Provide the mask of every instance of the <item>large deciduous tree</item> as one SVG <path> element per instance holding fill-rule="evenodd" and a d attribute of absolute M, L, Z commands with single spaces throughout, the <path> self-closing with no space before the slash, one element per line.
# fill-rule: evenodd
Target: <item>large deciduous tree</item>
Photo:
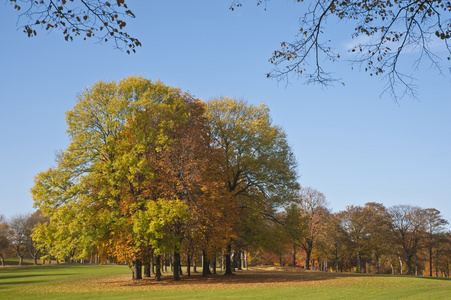
<path fill-rule="evenodd" d="M 219 209 L 227 209 L 227 191 L 217 178 L 223 173 L 213 157 L 222 153 L 212 148 L 204 116 L 204 104 L 178 89 L 166 86 L 160 82 L 152 82 L 143 78 L 131 77 L 119 82 L 99 82 L 81 94 L 73 110 L 67 113 L 68 131 L 71 139 L 70 146 L 57 157 L 57 166 L 39 174 L 36 178 L 32 193 L 37 207 L 50 218 L 50 223 L 41 225 L 34 234 L 51 249 L 51 254 L 62 258 L 69 255 L 83 258 L 95 248 L 102 256 L 132 262 L 134 279 L 141 279 L 140 264 L 149 262 L 151 253 L 155 254 L 158 261 L 160 255 L 171 252 L 178 258 L 187 227 L 193 219 L 205 222 L 209 217 L 214 218 L 221 212 L 212 210 L 205 212 L 216 201 Z M 178 274 L 174 273 L 174 279 L 178 280 Z M 201 212 L 208 217 L 200 217 Z"/>
<path fill-rule="evenodd" d="M 240 216 L 240 211 L 249 210 L 256 210 L 263 216 L 270 218 L 274 215 L 274 210 L 294 198 L 294 194 L 298 188 L 295 158 L 288 144 L 285 133 L 277 126 L 273 125 L 268 108 L 262 104 L 258 106 L 250 105 L 240 100 L 231 98 L 211 99 L 207 104 L 206 114 L 211 131 L 211 135 L 214 146 L 223 152 L 223 159 L 219 162 L 222 170 L 224 170 L 224 184 L 237 202 L 238 209 L 234 212 Z M 226 274 L 232 274 L 230 257 L 231 251 L 231 243 L 226 252 Z"/>

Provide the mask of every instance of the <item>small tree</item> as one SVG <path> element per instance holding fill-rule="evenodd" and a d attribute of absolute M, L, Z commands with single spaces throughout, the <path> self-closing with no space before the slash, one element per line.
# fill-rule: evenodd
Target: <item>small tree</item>
<path fill-rule="evenodd" d="M 33 239 L 32 234 L 35 228 L 36 227 L 40 224 L 48 222 L 48 219 L 44 217 L 43 216 L 39 210 L 29 216 L 26 222 L 25 228 L 26 240 L 26 246 L 29 253 L 33 259 L 34 261 L 34 265 L 37 265 L 37 260 L 41 253 L 41 249 L 35 239 Z"/>
<path fill-rule="evenodd" d="M 28 216 L 24 215 L 17 215 L 12 217 L 9 223 L 9 237 L 11 245 L 13 249 L 19 258 L 19 266 L 23 265 L 23 259 L 27 251 L 27 242 L 28 238 L 27 236 L 28 228 L 27 224 L 28 220 Z"/>
<path fill-rule="evenodd" d="M 4 259 L 10 248 L 10 243 L 8 234 L 9 230 L 9 226 L 4 216 L 0 214 L 0 255 L 1 265 L 4 266 Z"/>
<path fill-rule="evenodd" d="M 323 221 L 324 215 L 328 213 L 325 197 L 322 193 L 310 187 L 306 187 L 300 189 L 299 196 L 299 210 L 306 223 L 306 232 L 300 244 L 301 248 L 306 252 L 305 269 L 310 271 L 310 257 L 313 250 L 316 246 L 317 241 L 321 231 L 323 228 Z"/>

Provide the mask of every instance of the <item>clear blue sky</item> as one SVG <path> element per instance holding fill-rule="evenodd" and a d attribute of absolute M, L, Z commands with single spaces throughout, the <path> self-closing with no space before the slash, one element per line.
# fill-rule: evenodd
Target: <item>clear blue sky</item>
<path fill-rule="evenodd" d="M 99 80 L 118 80 L 131 75 L 140 75 L 153 80 L 161 79 L 165 84 L 179 87 L 202 99 L 225 96 L 241 98 L 253 104 L 264 103 L 269 106 L 275 124 L 282 126 L 286 132 L 298 161 L 301 185 L 314 187 L 325 194 L 332 210 L 339 211 L 352 204 L 361 205 L 370 201 L 380 202 L 387 206 L 406 204 L 437 208 L 451 222 L 451 101 L 449 72 L 442 76 L 425 62 L 417 72 L 419 100 L 403 99 L 397 106 L 389 96 L 379 97 L 385 84 L 381 80 L 352 70 L 345 61 L 332 67 L 346 84 L 324 89 L 318 86 L 308 86 L 294 79 L 288 85 L 267 79 L 265 75 L 272 68 L 267 60 L 282 41 L 291 41 L 297 30 L 298 17 L 302 14 L 302 6 L 294 1 L 268 1 L 267 12 L 255 6 L 254 1 L 247 1 L 244 7 L 233 12 L 228 9 L 231 1 L 176 1 L 129 1 L 129 6 L 136 15 L 136 19 L 127 21 L 127 31 L 139 38 L 143 45 L 136 54 L 129 55 L 114 49 L 112 44 L 97 45 L 94 40 L 65 42 L 60 32 L 49 33 L 40 32 L 36 38 L 29 38 L 16 28 L 17 14 L 9 5 L 0 4 L 0 138 L 0 214 L 8 216 L 33 211 L 30 193 L 34 176 L 54 164 L 54 153 L 67 146 L 65 112 L 74 106 L 77 93 Z M 346 59 L 346 46 L 352 40 L 340 31 L 350 25 L 333 25 L 329 35 Z M 407 53 L 404 68 L 409 71 L 412 67 Z M 447 61 L 442 64 L 446 72 L 450 66 Z"/>

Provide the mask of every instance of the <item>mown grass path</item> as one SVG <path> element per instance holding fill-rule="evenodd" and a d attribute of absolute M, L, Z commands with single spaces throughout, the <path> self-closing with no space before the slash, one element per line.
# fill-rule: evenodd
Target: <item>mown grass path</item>
<path fill-rule="evenodd" d="M 274 300 L 289 299 L 451 299 L 451 280 L 440 278 L 380 275 L 340 274 L 309 271 L 304 271 L 300 269 L 267 267 L 268 268 L 252 268 L 248 271 L 239 271 L 236 276 L 214 275 L 204 279 L 197 274 L 190 277 L 182 277 L 182 281 L 173 282 L 168 273 L 161 282 L 155 282 L 151 279 L 146 279 L 136 282 L 131 281 L 130 269 L 126 266 L 108 265 L 74 265 L 61 264 L 57 265 L 14 267 L 0 268 L 0 299 L 145 299 L 270 299 Z"/>

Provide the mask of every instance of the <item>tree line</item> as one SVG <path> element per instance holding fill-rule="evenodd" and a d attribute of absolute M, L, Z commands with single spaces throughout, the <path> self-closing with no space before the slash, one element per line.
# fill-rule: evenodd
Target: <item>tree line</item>
<path fill-rule="evenodd" d="M 347 206 L 345 210 L 334 213 L 330 212 L 326 205 L 325 196 L 316 190 L 308 187 L 304 187 L 300 190 L 297 202 L 291 204 L 290 208 L 281 213 L 282 222 L 278 229 L 279 233 L 276 239 L 273 243 L 280 242 L 279 252 L 266 248 L 267 252 L 277 254 L 280 260 L 279 264 L 301 265 L 306 269 L 311 269 L 314 264 L 315 269 L 332 270 L 336 272 L 351 271 L 362 273 L 383 273 L 417 275 L 442 276 L 449 277 L 451 258 L 451 232 L 445 227 L 448 223 L 437 209 L 431 208 L 424 209 L 416 206 L 408 205 L 397 205 L 387 208 L 381 203 L 369 202 L 362 206 L 354 205 Z M 293 254 L 292 262 L 288 263 L 287 254 Z M 301 249 L 301 256 L 297 250 Z"/>
<path fill-rule="evenodd" d="M 219 256 L 225 274 L 233 274 L 233 268 L 264 261 L 260 258 L 269 253 L 277 254 L 284 265 L 283 257 L 291 252 L 293 265 L 299 265 L 299 254 L 304 252 L 305 260 L 303 266 L 308 270 L 320 261 L 323 269 L 369 271 L 369 265 L 374 265 L 377 273 L 389 260 L 391 267 L 413 274 L 425 257 L 445 274 L 449 274 L 449 256 L 444 249 L 449 249 L 449 234 L 443 233 L 446 222 L 437 210 L 398 205 L 388 209 L 377 203 L 368 203 L 364 207 L 350 206 L 345 211 L 333 214 L 327 208 L 324 195 L 311 188 L 301 188 L 297 182 L 296 161 L 283 130 L 272 123 L 268 108 L 263 104 L 255 106 L 234 98 L 211 99 L 206 103 L 181 90 L 139 77 L 129 77 L 117 83 L 100 81 L 80 94 L 74 107 L 66 116 L 70 141 L 66 149 L 57 154 L 54 166 L 36 175 L 32 193 L 37 212 L 31 216 L 20 216 L 1 222 L 1 258 L 7 249 L 13 249 L 21 260 L 27 250 L 34 259 L 86 260 L 95 256 L 98 260 L 130 264 L 133 279 L 140 279 L 153 273 L 156 280 L 161 280 L 161 267 L 171 261 L 174 280 L 180 280 L 181 264 L 190 266 L 202 259 L 204 277 L 215 271 Z M 423 256 L 424 249 L 429 249 L 429 256 Z"/>

